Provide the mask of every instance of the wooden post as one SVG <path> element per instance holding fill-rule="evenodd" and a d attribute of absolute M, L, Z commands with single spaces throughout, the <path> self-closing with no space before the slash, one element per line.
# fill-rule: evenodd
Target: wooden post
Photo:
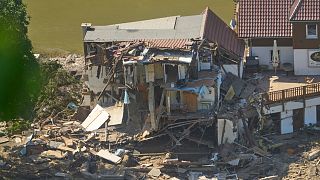
<path fill-rule="evenodd" d="M 167 91 L 167 114 L 170 115 L 171 115 L 171 108 L 170 95 L 170 91 Z"/>
<path fill-rule="evenodd" d="M 156 118 L 156 123 L 158 127 L 159 123 L 161 117 L 164 110 L 163 109 L 163 105 L 165 98 L 166 91 L 164 88 L 161 96 L 161 98 L 159 106 L 159 110 L 158 114 Z"/>
<path fill-rule="evenodd" d="M 155 105 L 154 90 L 154 86 L 153 82 L 149 82 L 149 90 L 148 97 L 149 95 L 148 99 L 149 109 L 150 114 L 151 126 L 153 130 L 157 130 L 157 126 L 158 126 L 156 122 L 155 109 Z"/>

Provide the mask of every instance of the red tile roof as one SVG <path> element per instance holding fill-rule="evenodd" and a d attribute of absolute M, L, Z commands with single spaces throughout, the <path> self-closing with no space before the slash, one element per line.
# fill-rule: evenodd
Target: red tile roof
<path fill-rule="evenodd" d="M 295 0 L 290 12 L 290 21 L 320 21 L 320 0 Z"/>
<path fill-rule="evenodd" d="M 212 11 L 208 8 L 206 8 L 203 13 L 205 19 L 204 19 L 202 32 L 202 36 L 203 40 L 204 38 L 212 42 L 217 42 L 221 47 L 234 53 L 234 54 L 242 57 L 245 49 L 244 41 L 238 38 L 237 34 L 221 19 Z"/>
<path fill-rule="evenodd" d="M 149 43 L 149 47 L 161 48 L 165 48 L 180 49 L 186 48 L 186 43 L 190 41 L 189 39 L 152 39 L 148 40 L 141 40 L 147 43 Z"/>
<path fill-rule="evenodd" d="M 128 41 L 124 41 L 119 44 L 122 45 L 126 45 L 133 42 L 142 42 L 146 43 L 147 46 L 151 48 L 162 48 L 179 49 L 186 49 L 187 47 L 187 45 L 186 44 L 192 40 L 186 39 L 136 39 L 138 40 Z"/>
<path fill-rule="evenodd" d="M 289 21 L 289 17 L 292 1 L 293 0 L 239 0 L 238 25 L 238 34 L 240 38 L 250 38 L 273 37 L 292 37 L 292 26 Z M 318 1 L 320 0 L 313 0 Z"/>

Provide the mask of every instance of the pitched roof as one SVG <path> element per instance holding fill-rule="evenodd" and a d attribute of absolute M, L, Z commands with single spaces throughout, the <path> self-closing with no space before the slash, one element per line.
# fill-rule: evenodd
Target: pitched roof
<path fill-rule="evenodd" d="M 243 41 L 239 39 L 235 31 L 234 31 L 221 19 L 212 11 L 208 8 L 206 8 L 203 13 L 204 19 L 203 27 L 202 32 L 202 39 L 208 39 L 208 40 L 213 42 L 217 42 L 218 44 L 219 45 L 228 50 L 232 50 L 235 54 L 240 55 L 242 56 L 244 51 L 245 46 Z"/>
<path fill-rule="evenodd" d="M 205 38 L 212 42 L 216 42 L 223 48 L 237 55 L 242 57 L 244 53 L 244 43 L 242 40 L 238 39 L 236 33 L 232 30 L 217 16 L 209 9 L 207 8 L 202 14 L 190 16 L 174 16 L 162 18 L 126 23 L 103 26 L 92 26 L 89 31 L 86 32 L 84 39 L 85 42 L 101 42 L 124 41 L 144 40 L 154 44 L 159 47 L 169 47 L 184 48 L 185 43 L 191 39 L 201 38 L 201 39 Z"/>
<path fill-rule="evenodd" d="M 295 0 L 291 9 L 290 14 L 290 21 L 320 21 L 320 0 Z"/>
<path fill-rule="evenodd" d="M 292 26 L 289 20 L 289 15 L 291 7 L 292 0 L 239 0 L 238 25 L 238 34 L 240 38 L 250 38 L 273 37 L 292 37 Z M 320 1 L 316 0 L 314 1 Z"/>

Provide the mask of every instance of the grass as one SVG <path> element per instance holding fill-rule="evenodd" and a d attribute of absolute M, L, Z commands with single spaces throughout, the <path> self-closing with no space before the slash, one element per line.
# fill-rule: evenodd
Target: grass
<path fill-rule="evenodd" d="M 69 52 L 82 53 L 82 34 L 80 26 L 81 22 L 89 22 L 95 25 L 105 25 L 139 20 L 162 17 L 176 15 L 189 15 L 200 14 L 207 6 L 220 16 L 224 21 L 229 22 L 233 15 L 234 4 L 232 0 L 145 0 L 60 0 L 24 0 L 27 6 L 28 13 L 31 17 L 31 23 L 29 27 L 29 36 L 32 40 L 35 52 L 39 53 L 62 52 L 62 53 Z"/>

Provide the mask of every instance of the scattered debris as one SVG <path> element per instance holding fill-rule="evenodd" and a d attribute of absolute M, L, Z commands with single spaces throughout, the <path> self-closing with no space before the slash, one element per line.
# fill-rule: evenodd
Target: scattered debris
<path fill-rule="evenodd" d="M 107 160 L 116 164 L 119 164 L 121 161 L 121 157 L 118 156 L 109 152 L 108 150 L 100 150 L 96 155 L 101 157 Z"/>

